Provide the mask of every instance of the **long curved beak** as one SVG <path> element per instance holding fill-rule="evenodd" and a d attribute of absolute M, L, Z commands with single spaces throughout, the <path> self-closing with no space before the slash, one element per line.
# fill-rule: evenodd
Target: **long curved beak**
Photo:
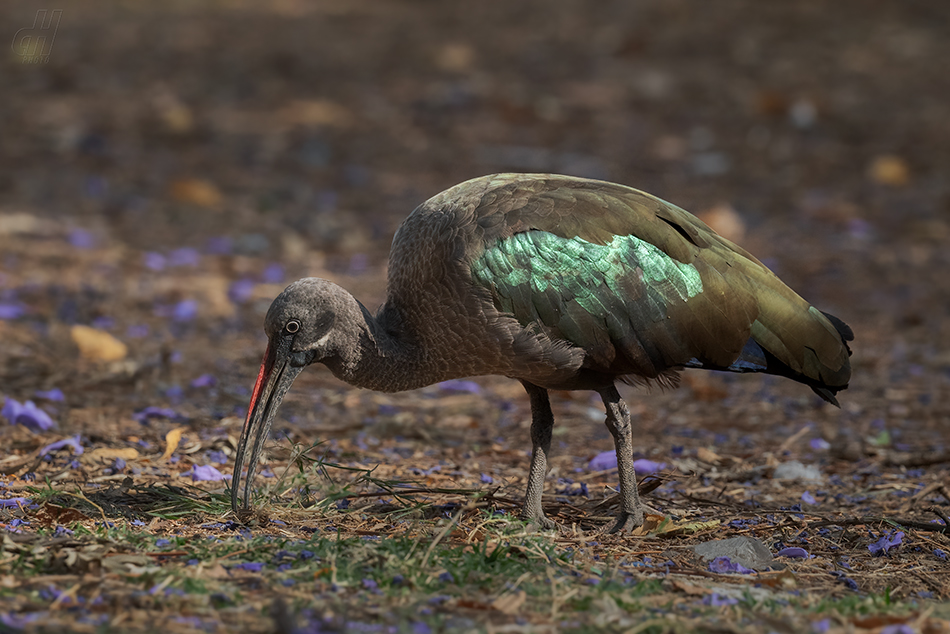
<path fill-rule="evenodd" d="M 284 397 L 291 387 L 295 379 L 305 366 L 292 364 L 289 345 L 282 345 L 283 342 L 270 342 L 267 347 L 251 397 L 245 422 L 236 455 L 231 485 L 231 498 L 232 508 L 236 513 L 239 509 L 239 490 L 245 457 L 249 443 L 251 450 L 243 496 L 243 508 L 248 508 L 251 486 L 259 460 L 274 418 Z"/>

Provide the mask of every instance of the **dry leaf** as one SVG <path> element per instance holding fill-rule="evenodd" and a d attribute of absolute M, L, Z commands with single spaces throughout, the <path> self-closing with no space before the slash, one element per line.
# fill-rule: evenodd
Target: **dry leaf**
<path fill-rule="evenodd" d="M 177 427 L 168 432 L 165 437 L 166 444 L 166 448 L 162 456 L 162 460 L 168 460 L 177 449 L 182 437 L 185 428 L 181 427 Z"/>
<path fill-rule="evenodd" d="M 135 576 L 140 576 L 145 573 L 157 571 L 160 567 L 153 565 L 152 559 L 145 555 L 117 554 L 100 559 L 102 568 L 109 572 Z"/>
<path fill-rule="evenodd" d="M 649 513 L 644 516 L 644 520 L 642 525 L 631 531 L 631 536 L 644 536 L 649 534 L 654 531 L 665 522 L 669 522 L 669 519 L 663 515 L 649 514 Z"/>
<path fill-rule="evenodd" d="M 660 526 L 654 533 L 659 536 L 672 536 L 684 534 L 691 534 L 717 527 L 720 525 L 720 520 L 712 520 L 704 522 L 690 522 L 670 523 Z"/>
<path fill-rule="evenodd" d="M 875 158 L 869 169 L 870 176 L 875 182 L 886 185 L 893 186 L 903 186 L 909 183 L 910 177 L 910 170 L 908 164 L 903 158 L 892 155 L 882 155 Z"/>
<path fill-rule="evenodd" d="M 353 123 L 353 118 L 349 110 L 343 105 L 324 99 L 299 100 L 292 103 L 282 111 L 282 118 L 289 123 L 307 126 L 321 126 L 346 127 Z"/>
<path fill-rule="evenodd" d="M 697 450 L 697 459 L 708 464 L 716 465 L 720 464 L 721 460 L 720 456 L 716 453 L 704 447 L 699 447 Z"/>
<path fill-rule="evenodd" d="M 495 609 L 505 614 L 510 615 L 517 613 L 526 600 L 527 595 L 525 591 L 519 589 L 513 592 L 506 593 L 500 596 L 491 602 L 491 606 Z"/>
<path fill-rule="evenodd" d="M 50 503 L 46 503 L 38 510 L 34 516 L 38 522 L 47 527 L 58 525 L 68 526 L 76 522 L 84 521 L 90 519 L 88 516 L 77 510 L 72 508 L 58 506 Z"/>
<path fill-rule="evenodd" d="M 723 203 L 697 214 L 698 217 L 715 231 L 727 239 L 734 242 L 741 242 L 745 235 L 746 230 L 744 221 L 731 205 Z"/>
<path fill-rule="evenodd" d="M 189 178 L 176 180 L 171 184 L 170 191 L 173 198 L 180 202 L 188 203 L 211 209 L 216 209 L 220 207 L 223 197 L 220 191 L 214 184 L 202 179 Z"/>
<path fill-rule="evenodd" d="M 436 62 L 441 69 L 453 72 L 464 72 L 470 70 L 475 59 L 475 51 L 470 45 L 461 43 L 451 43 L 442 47 L 437 53 L 436 58 Z"/>
<path fill-rule="evenodd" d="M 82 357 L 91 360 L 108 362 L 122 360 L 128 355 L 128 347 L 109 333 L 84 325 L 74 325 L 71 329 L 71 338 L 78 348 Z"/>
<path fill-rule="evenodd" d="M 121 458 L 126 461 L 137 459 L 139 455 L 138 451 L 133 448 L 117 448 L 101 447 L 86 452 L 80 456 L 80 461 L 87 464 L 102 461 L 109 461 Z"/>
<path fill-rule="evenodd" d="M 680 580 L 674 579 L 672 582 L 673 587 L 680 590 L 688 595 L 701 596 L 708 594 L 710 590 L 706 588 Z"/>

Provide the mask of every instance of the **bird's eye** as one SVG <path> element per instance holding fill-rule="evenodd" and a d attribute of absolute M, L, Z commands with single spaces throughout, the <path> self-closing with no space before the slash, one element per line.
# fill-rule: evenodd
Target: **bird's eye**
<path fill-rule="evenodd" d="M 285 326 L 285 331 L 290 334 L 297 333 L 300 329 L 301 325 L 299 321 L 295 320 L 289 320 Z"/>

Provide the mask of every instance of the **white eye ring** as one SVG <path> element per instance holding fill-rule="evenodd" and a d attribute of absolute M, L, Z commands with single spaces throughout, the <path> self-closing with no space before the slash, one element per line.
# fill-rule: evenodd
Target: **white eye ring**
<path fill-rule="evenodd" d="M 286 332 L 292 334 L 297 333 L 300 329 L 301 325 L 299 321 L 295 320 L 291 320 L 286 323 L 285 329 Z"/>

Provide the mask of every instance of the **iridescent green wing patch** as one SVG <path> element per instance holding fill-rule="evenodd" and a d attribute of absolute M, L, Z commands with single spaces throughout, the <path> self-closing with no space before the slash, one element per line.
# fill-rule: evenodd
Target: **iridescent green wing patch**
<path fill-rule="evenodd" d="M 617 236 L 605 245 L 593 244 L 579 238 L 564 238 L 542 231 L 519 232 L 496 242 L 473 262 L 472 270 L 475 281 L 491 291 L 497 308 L 513 315 L 523 326 L 542 327 L 552 337 L 564 339 L 586 349 L 603 365 L 612 365 L 618 348 L 637 357 L 647 356 L 657 365 L 664 365 L 673 352 L 669 347 L 680 348 L 667 321 L 672 307 L 681 306 L 704 291 L 699 271 L 693 265 L 677 261 L 655 246 L 634 236 Z"/>

